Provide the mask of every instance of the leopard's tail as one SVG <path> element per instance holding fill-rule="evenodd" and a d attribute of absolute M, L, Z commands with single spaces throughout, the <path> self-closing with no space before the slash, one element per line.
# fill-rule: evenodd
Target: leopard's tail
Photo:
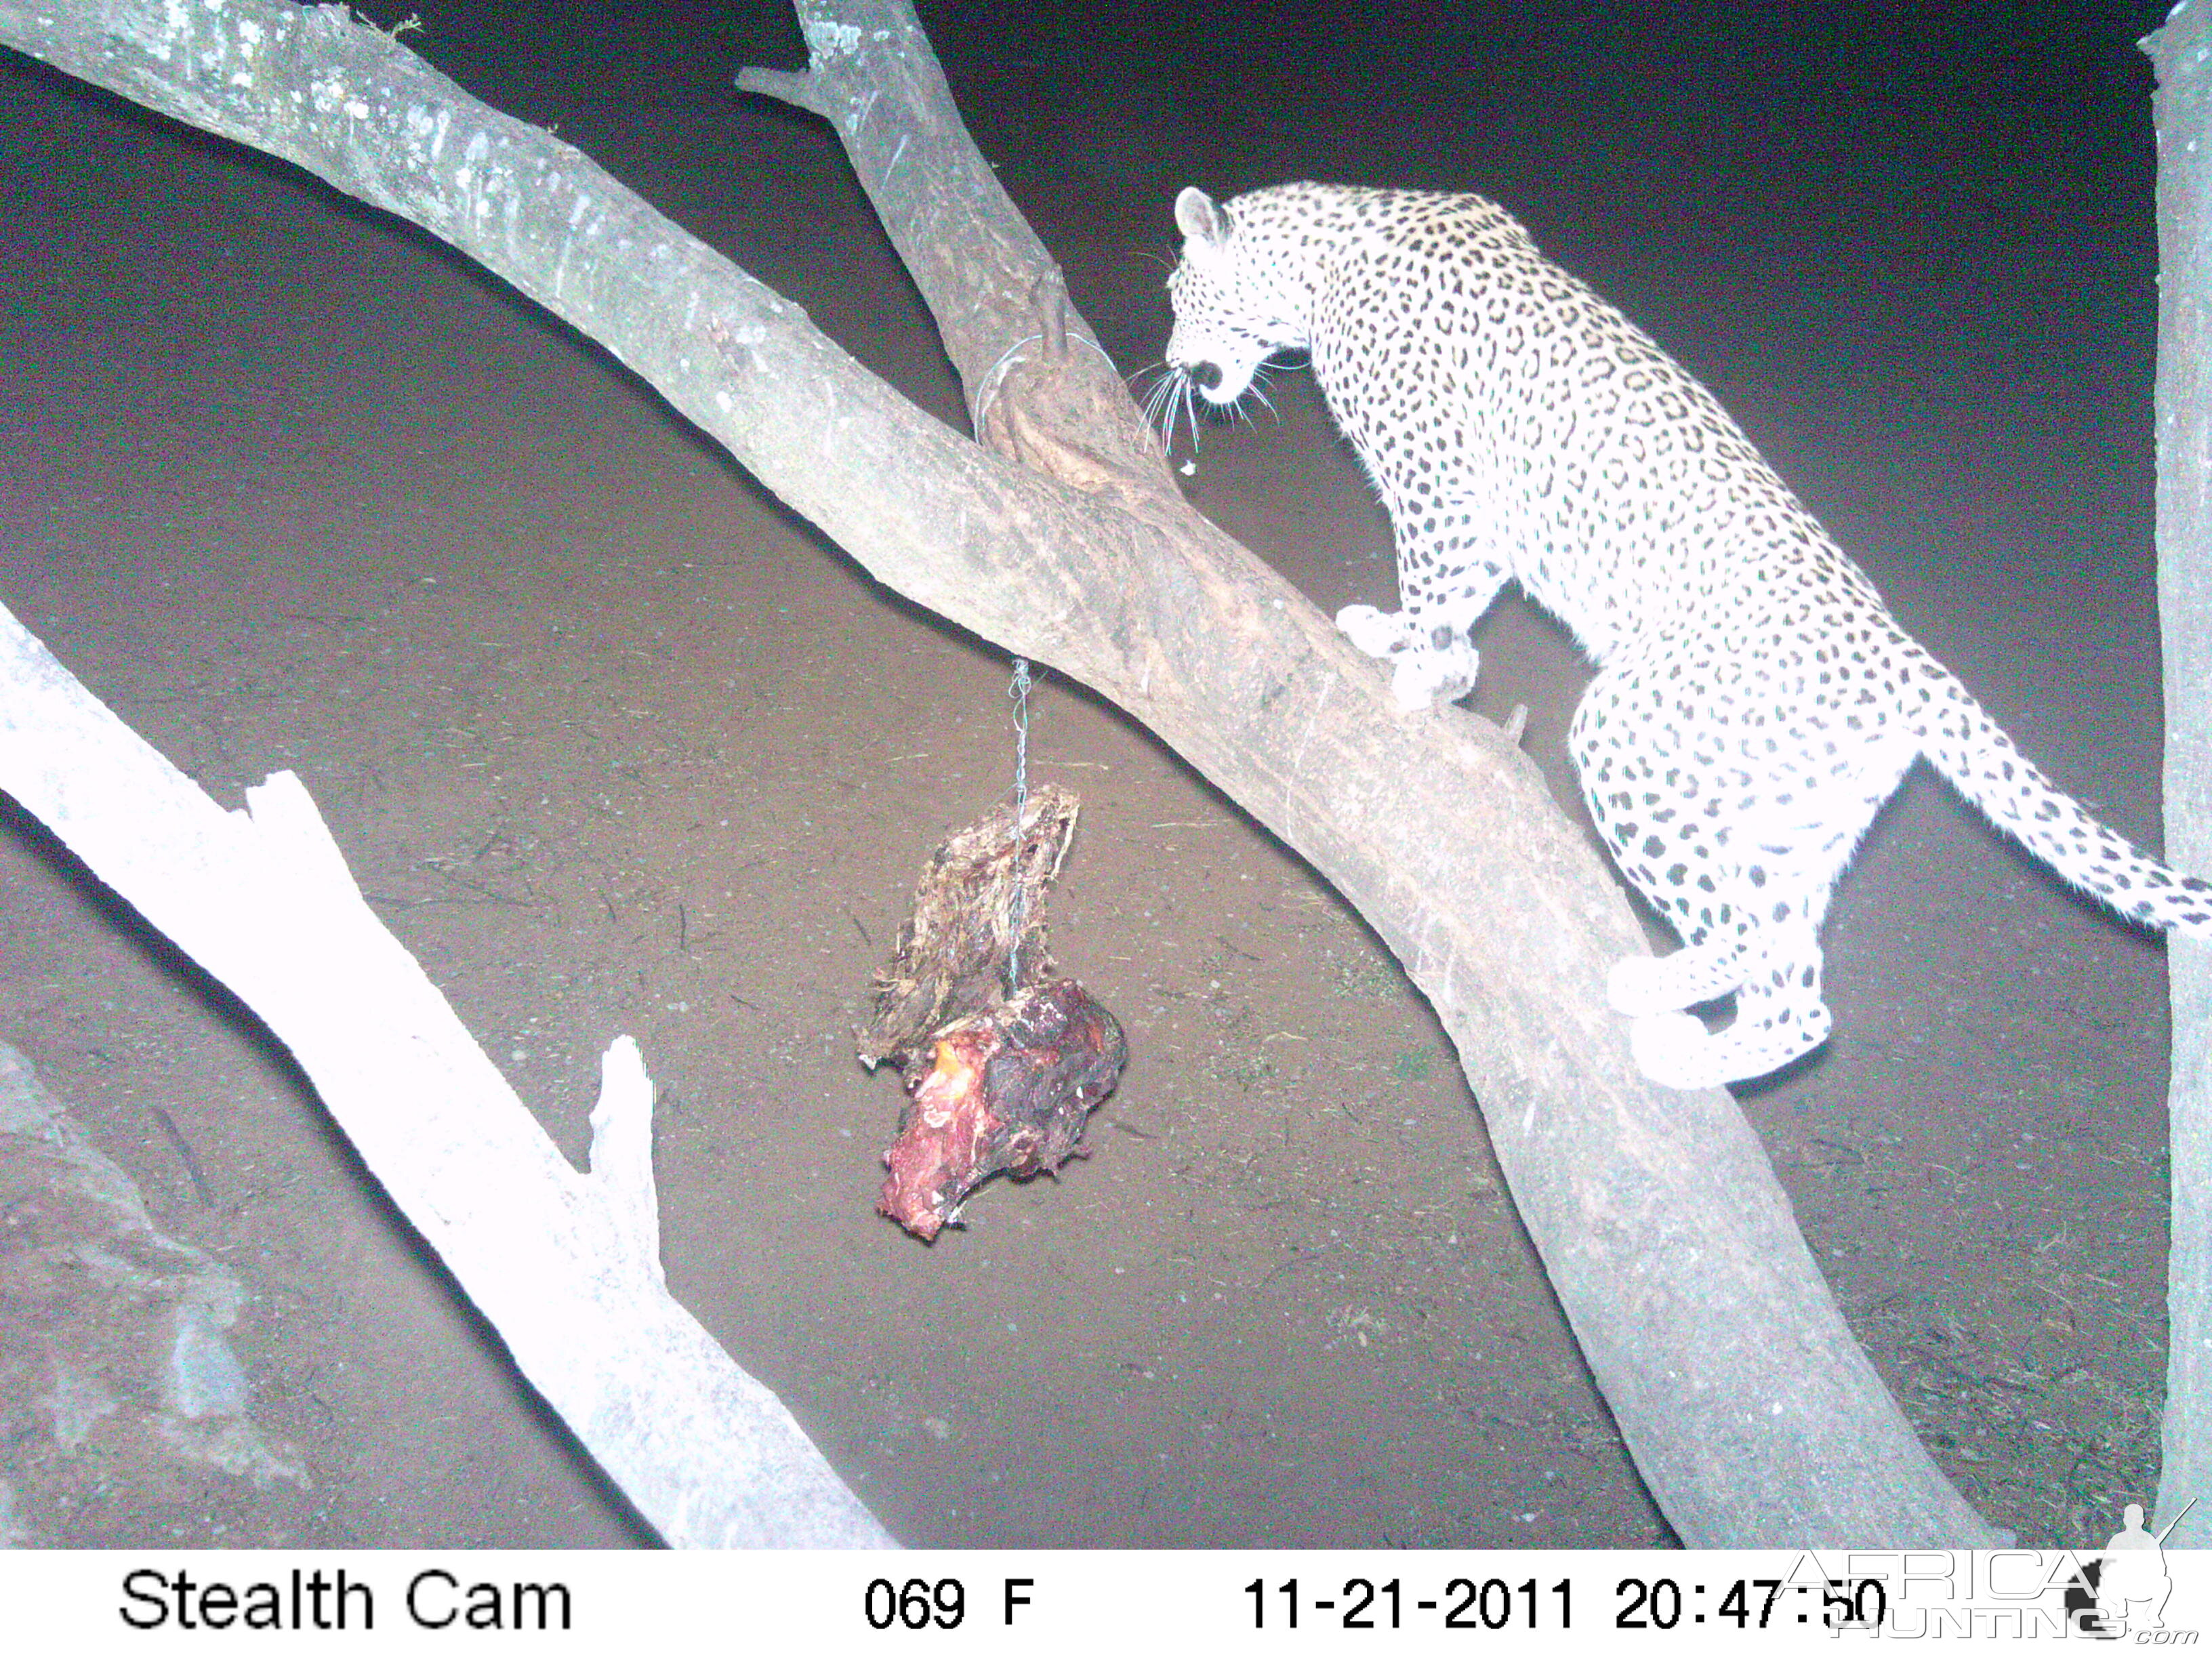
<path fill-rule="evenodd" d="M 2212 884 L 2171 869 L 2098 822 L 2029 761 L 1954 676 L 1916 645 L 1911 648 L 1912 691 L 1906 692 L 1906 715 L 1928 759 L 1964 796 L 2064 878 L 2146 927 L 2212 937 Z"/>

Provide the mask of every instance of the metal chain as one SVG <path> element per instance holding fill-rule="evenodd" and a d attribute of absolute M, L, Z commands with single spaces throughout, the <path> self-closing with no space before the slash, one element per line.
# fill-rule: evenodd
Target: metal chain
<path fill-rule="evenodd" d="M 1017 733 L 1014 825 L 1016 846 L 1020 846 L 1028 795 L 1029 696 L 1031 685 L 1031 666 L 1026 659 L 1015 657 L 1007 695 L 1015 703 L 1015 724 Z M 1017 862 L 1012 937 L 1007 963 L 1008 996 L 1019 994 L 1019 944 L 1025 924 L 1025 894 Z"/>

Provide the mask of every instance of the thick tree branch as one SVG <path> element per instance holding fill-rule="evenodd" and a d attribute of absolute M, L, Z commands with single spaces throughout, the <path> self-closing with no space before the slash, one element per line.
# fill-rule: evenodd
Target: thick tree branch
<path fill-rule="evenodd" d="M 0 0 L 0 40 L 144 102 L 255 143 L 434 231 L 607 346 L 885 583 L 985 637 L 1090 684 L 1135 715 L 1343 890 L 1405 963 L 1450 1030 L 1522 1213 L 1639 1468 L 1682 1538 L 1695 1544 L 1989 1544 L 1993 1536 L 1929 1461 L 1830 1301 L 1754 1136 L 1725 1094 L 1656 1092 L 1638 1076 L 1600 990 L 1609 961 L 1643 945 L 1619 887 L 1495 729 L 1456 709 L 1400 716 L 1378 672 L 1285 582 L 1182 507 L 1109 368 L 1091 372 L 1096 341 L 1060 297 L 1053 266 L 969 145 L 909 12 L 887 4 L 802 7 L 812 70 L 748 83 L 823 112 L 846 138 L 938 319 L 989 441 L 1078 489 L 1015 468 L 911 408 L 757 283 L 653 213 L 574 149 L 490 112 L 336 7 L 301 12 L 268 0 L 196 0 L 184 25 L 158 0 L 114 0 L 54 16 Z M 161 46 L 169 27 L 191 29 L 188 51 Z"/>

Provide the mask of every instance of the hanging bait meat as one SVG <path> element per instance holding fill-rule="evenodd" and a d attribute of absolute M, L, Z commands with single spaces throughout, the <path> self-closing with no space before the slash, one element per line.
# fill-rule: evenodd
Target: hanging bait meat
<path fill-rule="evenodd" d="M 1000 1171 L 1024 1180 L 1079 1155 L 1087 1115 L 1114 1090 L 1127 1056 L 1126 1039 L 1113 1015 L 1053 965 L 1037 917 L 1071 840 L 1079 804 L 1072 791 L 1049 785 L 947 838 L 924 871 L 891 966 L 878 977 L 876 1018 L 859 1048 L 863 1065 L 896 1062 L 909 1095 L 892 1148 L 878 1210 L 920 1237 L 933 1240 L 975 1188 Z"/>

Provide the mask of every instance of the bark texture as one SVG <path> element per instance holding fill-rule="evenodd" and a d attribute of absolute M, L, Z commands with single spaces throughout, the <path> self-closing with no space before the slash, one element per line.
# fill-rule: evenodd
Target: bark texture
<path fill-rule="evenodd" d="M 2203 142 L 2212 132 L 2211 15 L 2185 4 L 2175 7 L 2166 27 L 2143 42 L 2159 77 L 2153 110 L 2158 142 L 2157 207 L 2160 277 L 2156 395 L 2158 588 L 2165 654 L 2166 846 L 2169 858 L 2184 870 L 2212 871 L 2212 151 Z M 2172 1547 L 2212 1547 L 2212 946 L 2175 934 L 2168 941 L 2173 1030 L 2169 1109 L 2172 1198 L 2169 1270 L 2169 1355 L 2161 1480 L 2154 1526 L 2171 1525 L 2193 1499 L 2199 1500 L 2167 1540 Z"/>
<path fill-rule="evenodd" d="M 1458 709 L 1398 714 L 1383 676 L 1288 584 L 1185 507 L 1118 379 L 1066 301 L 1056 270 L 972 149 L 908 9 L 878 0 L 799 6 L 811 70 L 750 75 L 745 84 L 801 103 L 832 121 L 939 320 L 985 445 L 949 431 L 872 378 L 778 296 L 653 212 L 571 147 L 488 110 L 339 7 L 300 10 L 270 0 L 104 0 L 53 13 L 0 0 L 0 40 L 157 108 L 287 157 L 339 188 L 425 226 L 607 346 L 885 584 L 1005 647 L 1084 681 L 1129 711 L 1338 886 L 1403 961 L 1450 1031 L 1522 1212 L 1639 1469 L 1682 1540 L 1695 1546 L 1990 1545 L 1994 1534 L 1936 1470 L 1843 1323 L 1751 1130 L 1726 1094 L 1659 1091 L 1638 1076 L 1601 988 L 1611 960 L 1644 948 L 1624 896 L 1590 847 L 1553 805 L 1534 769 L 1490 726 Z"/>

